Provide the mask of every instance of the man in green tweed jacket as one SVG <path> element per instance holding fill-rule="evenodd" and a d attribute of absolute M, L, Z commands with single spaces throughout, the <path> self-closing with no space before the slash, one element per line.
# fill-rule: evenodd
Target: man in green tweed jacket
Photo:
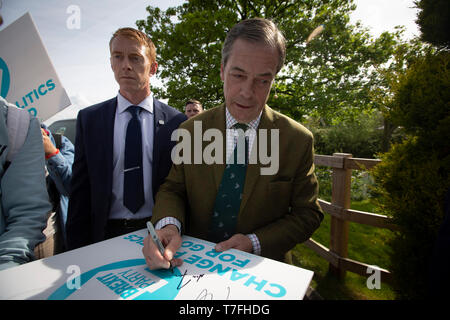
<path fill-rule="evenodd" d="M 160 254 L 154 242 L 148 236 L 144 241 L 143 253 L 150 269 L 165 268 L 183 263 L 181 259 L 173 259 L 173 255 L 181 245 L 181 233 L 215 242 L 217 252 L 233 248 L 281 261 L 285 253 L 297 244 L 307 240 L 320 225 L 323 215 L 317 200 L 318 192 L 318 183 L 314 173 L 313 152 L 313 135 L 299 123 L 271 109 L 266 103 L 275 77 L 283 65 L 285 56 L 285 39 L 272 21 L 264 19 L 249 19 L 236 24 L 228 34 L 222 50 L 221 78 L 224 84 L 225 104 L 206 111 L 180 125 L 180 134 L 192 138 L 190 143 L 192 152 L 191 159 L 178 164 L 175 160 L 169 175 L 157 194 L 152 219 L 160 239 L 165 247 L 164 255 Z M 203 136 L 212 129 L 222 133 L 225 159 L 230 159 L 242 131 L 235 128 L 236 123 L 245 127 L 246 155 L 246 169 L 244 186 L 236 182 L 236 188 L 243 187 L 238 200 L 237 210 L 223 208 L 219 205 L 221 197 L 226 197 L 228 193 L 222 193 L 226 173 L 229 167 L 225 161 L 208 164 L 203 160 L 198 164 L 198 141 L 200 135 L 202 148 L 201 152 L 204 159 L 209 142 Z M 265 149 L 271 153 L 270 163 L 257 151 Z M 267 139 L 259 139 L 262 132 L 267 132 Z M 216 234 L 226 235 L 217 241 Z"/>

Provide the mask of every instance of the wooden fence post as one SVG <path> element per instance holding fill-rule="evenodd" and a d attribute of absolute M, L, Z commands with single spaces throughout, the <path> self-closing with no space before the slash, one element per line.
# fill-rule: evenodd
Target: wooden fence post
<path fill-rule="evenodd" d="M 345 158 L 351 158 L 353 154 L 341 153 L 334 153 L 332 157 L 338 157 L 342 158 L 342 168 L 333 168 L 332 175 L 332 199 L 331 203 L 344 209 L 350 209 L 351 184 L 351 177 L 352 169 L 345 169 Z M 332 216 L 331 217 L 330 244 L 330 250 L 342 258 L 348 258 L 348 245 L 349 223 L 348 221 Z M 342 279 L 345 277 L 345 270 L 341 268 L 339 263 L 337 267 L 331 264 L 329 266 L 329 271 Z"/>

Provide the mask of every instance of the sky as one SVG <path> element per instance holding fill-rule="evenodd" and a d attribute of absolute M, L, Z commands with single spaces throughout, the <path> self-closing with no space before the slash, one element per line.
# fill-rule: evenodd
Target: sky
<path fill-rule="evenodd" d="M 145 8 L 149 5 L 164 9 L 182 4 L 185 0 L 130 0 L 126 1 L 120 0 L 0 0 L 2 4 L 0 11 L 4 21 L 0 31 L 27 12 L 31 14 L 58 75 L 73 104 L 44 122 L 48 124 L 59 119 L 76 117 L 78 110 L 88 106 L 108 99 L 116 95 L 119 88 L 114 78 L 109 61 L 109 41 L 114 31 L 121 27 L 136 27 L 135 22 L 140 19 L 144 19 L 148 16 Z M 418 27 L 415 22 L 417 13 L 412 0 L 354 0 L 358 8 L 351 14 L 351 22 L 361 21 L 363 25 L 368 28 L 373 36 L 377 36 L 385 31 L 393 31 L 395 26 L 402 25 L 406 27 L 405 37 L 410 38 L 419 35 Z M 157 77 L 151 79 L 151 85 L 160 86 L 162 82 Z"/>

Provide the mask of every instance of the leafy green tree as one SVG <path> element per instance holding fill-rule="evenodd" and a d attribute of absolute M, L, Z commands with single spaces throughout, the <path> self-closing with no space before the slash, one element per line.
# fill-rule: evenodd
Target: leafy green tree
<path fill-rule="evenodd" d="M 395 41 L 393 34 L 385 32 L 378 39 L 372 39 L 367 30 L 359 22 L 355 25 L 350 24 L 349 15 L 356 7 L 351 0 L 280 0 L 274 1 L 252 0 L 233 0 L 215 1 L 191 0 L 183 5 L 163 11 L 150 5 L 147 9 L 149 14 L 146 20 L 137 21 L 138 28 L 145 31 L 154 41 L 158 51 L 160 66 L 160 77 L 164 83 L 164 87 L 155 89 L 157 95 L 169 98 L 170 104 L 181 109 L 188 98 L 197 98 L 207 109 L 223 102 L 223 90 L 220 78 L 220 62 L 222 45 L 227 31 L 236 23 L 243 19 L 255 17 L 264 17 L 273 20 L 283 32 L 287 40 L 287 50 L 286 65 L 279 74 L 274 85 L 274 91 L 268 102 L 272 107 L 300 121 L 304 115 L 319 115 L 328 123 L 334 118 L 351 118 L 363 110 L 372 107 L 369 93 L 372 88 L 378 85 L 380 78 L 373 68 L 386 62 L 392 54 Z M 306 39 L 311 32 L 322 23 L 325 27 L 324 32 L 307 44 Z"/>
<path fill-rule="evenodd" d="M 394 133 L 400 131 L 398 126 L 392 121 L 390 112 L 395 102 L 395 93 L 398 89 L 400 80 L 410 65 L 418 59 L 423 58 L 427 52 L 429 53 L 433 51 L 431 47 L 426 45 L 417 38 L 407 42 L 401 39 L 404 28 L 399 26 L 394 33 L 396 40 L 391 58 L 388 62 L 375 68 L 380 77 L 379 84 L 371 90 L 370 97 L 373 108 L 381 112 L 383 116 L 383 133 L 380 152 L 387 152 L 393 139 Z"/>
<path fill-rule="evenodd" d="M 416 21 L 420 28 L 421 34 L 421 39 L 424 41 L 439 47 L 445 47 L 450 48 L 450 1 L 446 0 L 420 0 L 414 2 L 419 9 L 418 20 Z"/>

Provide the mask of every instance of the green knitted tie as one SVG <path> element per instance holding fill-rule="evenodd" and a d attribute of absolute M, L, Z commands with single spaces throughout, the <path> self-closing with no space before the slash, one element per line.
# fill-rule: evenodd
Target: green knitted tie
<path fill-rule="evenodd" d="M 239 212 L 245 180 L 247 166 L 248 148 L 248 143 L 245 139 L 245 163 L 238 164 L 238 147 L 237 144 L 232 155 L 234 157 L 234 161 L 226 165 L 215 201 L 214 210 L 209 231 L 208 240 L 216 243 L 229 239 L 235 232 L 237 217 Z M 242 129 L 245 132 L 249 127 L 245 124 L 236 123 L 233 127 L 238 129 Z"/>

